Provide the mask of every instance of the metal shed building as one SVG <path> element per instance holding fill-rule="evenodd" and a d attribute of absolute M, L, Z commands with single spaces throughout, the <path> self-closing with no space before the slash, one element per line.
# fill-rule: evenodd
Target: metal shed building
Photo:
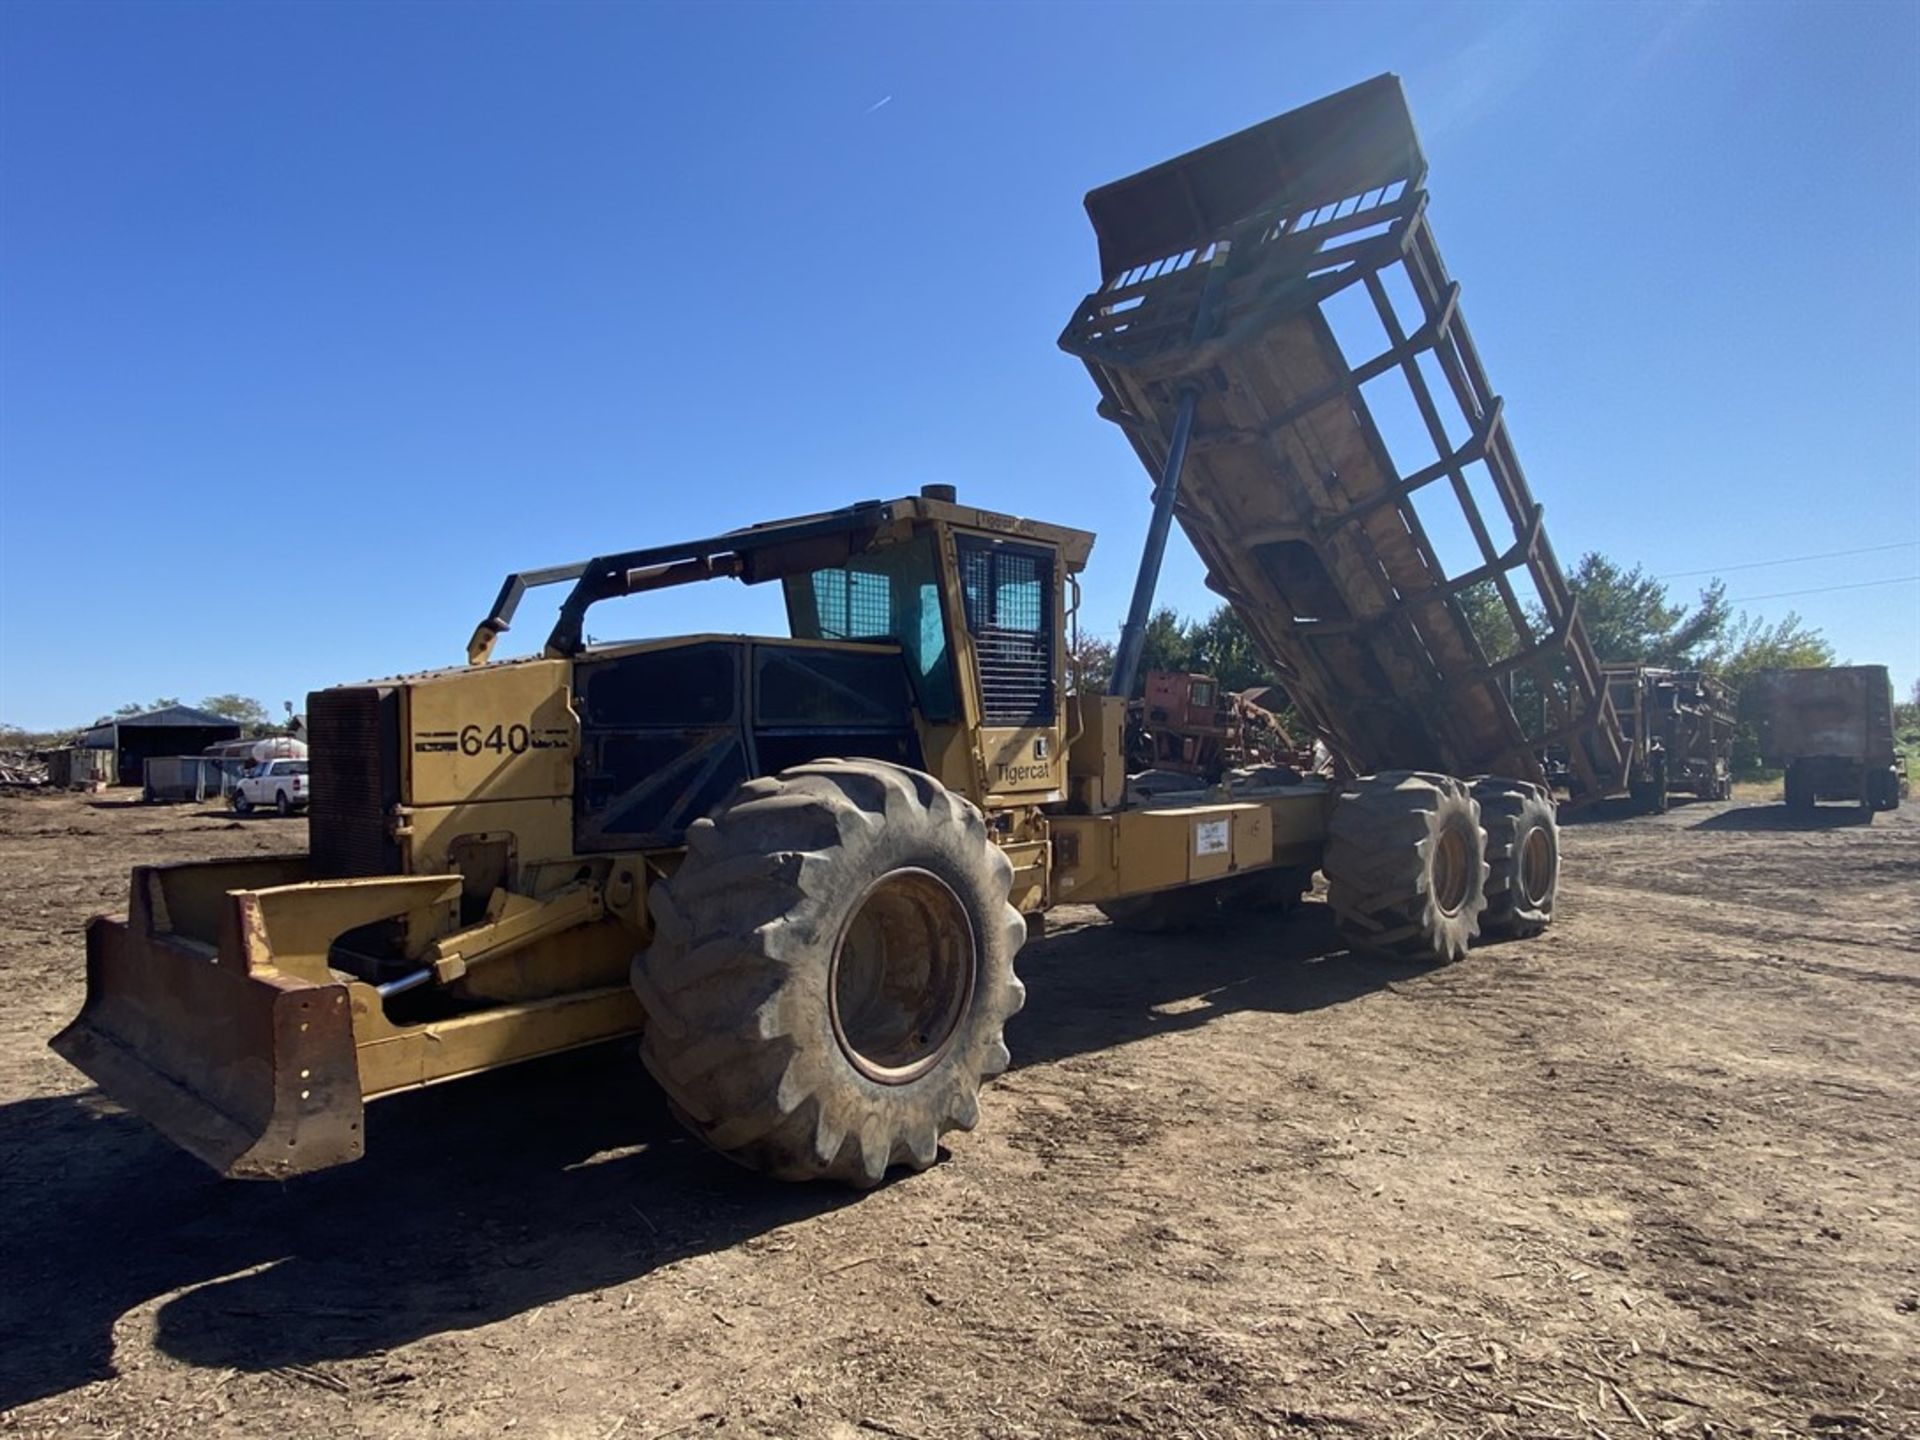
<path fill-rule="evenodd" d="M 142 785 L 146 760 L 153 758 L 200 754 L 207 746 L 240 738 L 241 726 L 237 721 L 192 707 L 177 704 L 143 714 L 116 717 L 86 732 L 78 743 L 85 749 L 113 751 L 112 774 L 119 785 Z"/>

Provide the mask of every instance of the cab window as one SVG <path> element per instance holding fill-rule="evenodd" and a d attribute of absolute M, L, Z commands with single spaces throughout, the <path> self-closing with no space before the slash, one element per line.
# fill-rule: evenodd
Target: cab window
<path fill-rule="evenodd" d="M 974 640 L 986 724 L 997 726 L 1040 726 L 1054 720 L 1055 682 L 1053 671 L 1053 553 L 1048 549 L 964 535 L 957 544 L 968 627 Z"/>
<path fill-rule="evenodd" d="M 922 531 L 906 541 L 854 557 L 843 566 L 814 571 L 784 580 L 791 634 L 796 638 L 830 640 L 886 640 L 900 644 L 922 713 L 931 721 L 952 721 L 959 711 L 940 595 L 936 559 L 931 535 Z"/>

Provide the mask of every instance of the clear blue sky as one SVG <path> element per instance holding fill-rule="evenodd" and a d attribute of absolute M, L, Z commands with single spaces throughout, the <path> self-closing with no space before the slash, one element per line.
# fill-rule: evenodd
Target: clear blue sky
<path fill-rule="evenodd" d="M 972 501 L 1099 531 L 1084 611 L 1092 629 L 1118 629 L 1147 515 L 1147 481 L 1055 336 L 1097 276 L 1084 190 L 1385 69 L 1402 74 L 1430 156 L 1433 222 L 1563 561 L 1594 548 L 1662 574 L 1920 540 L 1920 9 L 1913 5 L 799 6 L 14 4 L 0 25 L 0 719 L 38 727 L 85 721 L 123 701 L 239 690 L 273 706 L 323 685 L 456 661 L 504 572 L 951 481 Z M 1902 583 L 1754 601 L 1770 617 L 1795 608 L 1853 660 L 1890 663 L 1903 690 L 1920 672 L 1920 585 Z M 632 633 L 779 626 L 773 593 L 717 584 L 626 603 Z M 1920 547 L 1726 573 L 1736 599 L 1916 575 Z M 1210 609 L 1197 563 L 1177 539 L 1161 595 L 1187 611 Z M 544 635 L 544 596 L 512 639 Z"/>

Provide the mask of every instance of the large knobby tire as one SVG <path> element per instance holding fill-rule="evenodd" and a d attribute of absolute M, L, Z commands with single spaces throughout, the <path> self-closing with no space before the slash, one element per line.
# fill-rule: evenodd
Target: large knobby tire
<path fill-rule="evenodd" d="M 1356 781 L 1336 799 L 1323 865 L 1328 881 L 1328 898 L 1339 931 L 1352 948 L 1401 959 L 1444 963 L 1459 959 L 1478 935 L 1487 899 L 1486 833 L 1481 826 L 1479 808 L 1465 782 L 1444 775 L 1390 771 Z"/>
<path fill-rule="evenodd" d="M 1556 807 L 1549 794 L 1531 783 L 1490 777 L 1476 782 L 1472 790 L 1487 839 L 1487 906 L 1480 920 L 1482 935 L 1520 938 L 1538 933 L 1551 923 L 1560 869 Z"/>
<path fill-rule="evenodd" d="M 1900 776 L 1892 767 L 1868 768 L 1865 784 L 1867 806 L 1871 811 L 1884 812 L 1896 811 L 1900 804 Z"/>
<path fill-rule="evenodd" d="M 1798 811 L 1811 810 L 1815 804 L 1814 793 L 1808 772 L 1801 767 L 1790 763 L 1786 769 L 1784 779 L 1784 799 L 1788 808 Z"/>
<path fill-rule="evenodd" d="M 863 1188 L 877 1184 L 894 1164 L 924 1170 L 936 1160 L 941 1134 L 977 1123 L 979 1087 L 1009 1065 L 1002 1027 L 1025 1001 L 1012 961 L 1027 935 L 1024 920 L 1008 903 L 1013 868 L 975 807 L 926 774 L 875 761 L 823 760 L 742 784 L 714 815 L 689 827 L 687 855 L 677 873 L 650 892 L 654 941 L 633 963 L 632 981 L 646 1012 L 641 1055 L 685 1124 L 710 1146 L 742 1165 L 788 1180 L 830 1179 Z"/>
<path fill-rule="evenodd" d="M 1655 753 L 1649 760 L 1646 777 L 1630 781 L 1630 800 L 1641 814 L 1663 814 L 1668 812 L 1670 795 L 1664 754 Z"/>

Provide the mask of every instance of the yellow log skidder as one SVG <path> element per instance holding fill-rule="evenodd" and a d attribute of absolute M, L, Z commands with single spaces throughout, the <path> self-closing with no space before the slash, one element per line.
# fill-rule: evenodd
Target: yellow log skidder
<path fill-rule="evenodd" d="M 367 1099 L 636 1033 L 646 1064 L 690 1129 L 727 1157 L 779 1177 L 874 1185 L 893 1167 L 931 1165 L 943 1133 L 975 1124 L 982 1084 L 1009 1064 L 1003 1029 L 1025 996 L 1013 966 L 1031 920 L 1058 903 L 1097 903 L 1119 923 L 1157 930 L 1293 904 L 1321 869 L 1340 930 L 1353 946 L 1423 962 L 1456 960 L 1481 936 L 1530 934 L 1552 918 L 1558 836 L 1536 749 L 1557 742 L 1594 773 L 1619 763 L 1605 693 L 1425 222 L 1424 163 L 1396 79 L 1387 75 L 1090 194 L 1103 274 L 1063 334 L 1157 482 L 1152 523 L 1110 695 L 1069 694 L 1065 659 L 1092 534 L 967 506 L 947 487 L 509 577 L 458 667 L 311 695 L 309 854 L 137 868 L 126 914 L 88 927 L 88 1001 L 54 1047 L 180 1145 L 230 1176 L 286 1177 L 358 1158 Z M 1254 770 L 1187 793 L 1135 794 L 1124 772 L 1124 714 L 1165 541 L 1176 518 L 1347 779 Z M 685 583 L 778 584 L 789 633 L 588 644 L 584 621 L 597 602 Z M 1456 403 L 1468 435 L 1405 476 L 1389 460 L 1360 386 L 1398 375 L 1426 414 Z M 1420 527 L 1413 494 L 1439 481 L 1465 506 L 1483 562 L 1450 577 Z M 530 589 L 568 586 L 542 654 L 495 662 L 491 652 Z M 1322 303 L 1347 290 L 1373 296 L 1382 324 L 1378 354 L 1347 353 L 1332 337 Z M 1458 600 L 1468 585 L 1490 585 L 1511 607 L 1525 648 L 1487 655 Z M 1511 671 L 1534 674 L 1553 733 L 1524 732 L 1505 696 Z M 1483 520 L 1458 472 L 1483 461 L 1504 513 Z M 1382 276 L 1398 271 L 1422 315 L 1397 314 Z M 1452 382 L 1440 397 L 1427 390 L 1422 357 Z"/>

